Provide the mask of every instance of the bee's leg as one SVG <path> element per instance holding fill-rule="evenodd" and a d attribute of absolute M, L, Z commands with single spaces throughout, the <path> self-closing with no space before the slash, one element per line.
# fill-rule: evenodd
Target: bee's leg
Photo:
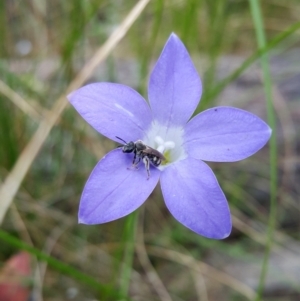
<path fill-rule="evenodd" d="M 135 150 L 134 152 L 134 156 L 133 160 L 132 165 L 135 165 L 136 157 L 137 155 Z"/>
<path fill-rule="evenodd" d="M 132 168 L 133 167 L 136 169 L 138 169 L 138 165 L 141 159 L 139 156 L 136 162 L 133 162 Z"/>
<path fill-rule="evenodd" d="M 143 161 L 145 165 L 145 169 L 146 167 L 148 177 L 147 180 L 149 180 L 150 176 L 150 161 L 148 157 L 146 155 L 144 158 L 143 156 Z"/>
<path fill-rule="evenodd" d="M 127 168 L 128 170 L 132 168 L 138 169 L 137 165 L 138 165 L 141 159 L 139 156 L 137 159 L 137 154 L 135 150 L 134 153 L 134 157 L 132 162 L 132 166 Z"/>

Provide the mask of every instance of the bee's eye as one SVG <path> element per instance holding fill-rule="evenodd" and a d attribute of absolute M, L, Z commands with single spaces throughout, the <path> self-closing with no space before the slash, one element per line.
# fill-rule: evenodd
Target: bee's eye
<path fill-rule="evenodd" d="M 123 149 L 122 149 L 124 153 L 129 153 L 133 151 L 134 149 L 134 144 L 129 143 L 129 144 L 123 146 Z"/>

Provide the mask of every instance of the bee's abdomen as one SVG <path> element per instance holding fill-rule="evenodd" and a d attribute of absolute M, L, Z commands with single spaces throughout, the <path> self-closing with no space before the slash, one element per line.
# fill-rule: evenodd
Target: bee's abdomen
<path fill-rule="evenodd" d="M 153 156 L 149 156 L 150 162 L 155 166 L 159 166 L 161 163 L 161 159 L 158 157 L 154 155 Z"/>

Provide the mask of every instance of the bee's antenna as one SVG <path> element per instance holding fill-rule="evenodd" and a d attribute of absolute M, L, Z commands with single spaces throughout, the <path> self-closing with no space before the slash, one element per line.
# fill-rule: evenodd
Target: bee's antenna
<path fill-rule="evenodd" d="M 115 136 L 116 138 L 122 141 L 126 144 L 127 144 L 127 142 L 121 138 L 117 136 Z"/>

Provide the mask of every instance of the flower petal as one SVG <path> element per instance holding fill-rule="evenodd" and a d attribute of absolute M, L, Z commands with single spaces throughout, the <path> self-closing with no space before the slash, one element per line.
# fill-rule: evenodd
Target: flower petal
<path fill-rule="evenodd" d="M 198 234 L 202 235 L 209 238 L 220 239 L 226 238 L 231 233 L 231 221 L 229 208 L 225 197 L 219 185 L 215 176 L 210 168 L 202 161 L 191 158 L 187 158 L 169 166 L 161 173 L 161 187 L 165 202 L 172 215 L 182 224 Z"/>
<path fill-rule="evenodd" d="M 160 171 L 152 166 L 150 178 L 147 181 L 147 173 L 142 162 L 139 169 L 131 168 L 133 156 L 133 154 L 126 154 L 122 153 L 121 149 L 115 149 L 100 160 L 92 172 L 86 184 L 81 198 L 79 210 L 79 222 L 86 224 L 100 224 L 115 220 L 131 213 L 144 203 L 155 187 L 159 179 Z"/>
<path fill-rule="evenodd" d="M 132 89 L 124 85 L 109 83 L 94 83 L 83 87 L 70 94 L 68 98 L 71 103 L 82 117 L 94 128 L 103 135 L 115 141 L 120 142 L 116 137 L 117 135 L 126 141 L 134 141 L 138 139 L 142 139 L 145 135 L 145 131 L 149 128 L 152 120 L 152 114 L 148 105 L 142 96 Z"/>
<path fill-rule="evenodd" d="M 250 156 L 262 148 L 266 144 L 270 137 L 272 132 L 270 128 L 265 122 L 255 115 L 246 111 L 240 109 L 229 107 L 216 107 L 205 111 L 192 118 L 185 128 L 184 147 L 189 155 L 197 159 L 218 162 L 232 162 L 244 159 Z"/>
<path fill-rule="evenodd" d="M 171 34 L 151 74 L 149 84 L 149 99 L 154 118 L 162 124 L 184 125 L 189 119 L 199 103 L 202 91 L 201 81 L 188 53 L 185 47 L 178 37 L 174 34 Z"/>

